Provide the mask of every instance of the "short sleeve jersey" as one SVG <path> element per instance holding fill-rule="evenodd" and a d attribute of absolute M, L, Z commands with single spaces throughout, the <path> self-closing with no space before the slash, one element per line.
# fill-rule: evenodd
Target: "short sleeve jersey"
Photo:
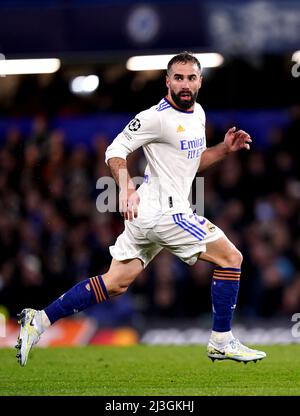
<path fill-rule="evenodd" d="M 172 106 L 172 104 L 164 97 L 159 104 L 139 113 L 114 140 L 111 145 L 107 148 L 105 157 L 106 163 L 110 158 L 117 157 L 126 159 L 128 155 L 140 147 L 143 149 L 147 163 L 144 176 L 144 182 L 140 187 L 138 191 L 141 197 L 139 212 L 140 219 L 145 224 L 165 212 L 178 213 L 188 209 L 189 205 L 188 198 L 193 180 L 199 167 L 201 155 L 206 148 L 205 127 L 205 114 L 200 104 L 196 103 L 193 111 L 184 111 Z"/>

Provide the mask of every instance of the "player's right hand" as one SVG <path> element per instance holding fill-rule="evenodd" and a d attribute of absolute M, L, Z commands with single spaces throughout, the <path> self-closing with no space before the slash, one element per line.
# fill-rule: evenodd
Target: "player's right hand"
<path fill-rule="evenodd" d="M 120 191 L 119 198 L 119 210 L 122 216 L 124 216 L 125 220 L 132 220 L 133 218 L 137 218 L 138 214 L 138 207 L 140 202 L 140 198 L 138 194 L 135 190 L 136 189 L 131 189 L 125 188 Z"/>

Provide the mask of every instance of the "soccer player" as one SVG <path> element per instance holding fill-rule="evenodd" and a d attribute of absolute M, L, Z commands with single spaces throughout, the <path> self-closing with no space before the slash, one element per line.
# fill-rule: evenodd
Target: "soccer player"
<path fill-rule="evenodd" d="M 205 135 L 205 114 L 202 108 L 196 101 L 202 80 L 200 63 L 192 53 L 184 52 L 173 57 L 168 64 L 166 77 L 167 95 L 158 104 L 138 114 L 113 141 L 106 151 L 106 162 L 110 168 L 113 176 L 120 189 L 119 198 L 120 211 L 125 220 L 125 229 L 110 249 L 113 258 L 109 269 L 106 273 L 81 281 L 43 310 L 25 309 L 19 314 L 21 327 L 17 345 L 18 351 L 17 357 L 21 365 L 25 365 L 32 346 L 37 343 L 42 333 L 57 320 L 124 293 L 128 287 L 156 255 L 164 248 L 172 253 L 191 266 L 199 259 L 215 264 L 211 286 L 213 319 L 212 330 L 207 348 L 208 358 L 222 360 L 227 359 L 246 362 L 260 360 L 267 356 L 264 352 L 248 348 L 232 335 L 231 323 L 237 300 L 241 271 L 242 255 L 226 236 L 223 231 L 203 217 L 194 214 L 188 202 L 190 188 L 197 171 L 204 171 L 230 153 L 243 149 L 250 149 L 251 137 L 244 131 L 232 127 L 226 133 L 223 142 L 207 149 Z M 147 162 L 143 184 L 136 190 L 127 168 L 126 156 L 142 146 Z"/>

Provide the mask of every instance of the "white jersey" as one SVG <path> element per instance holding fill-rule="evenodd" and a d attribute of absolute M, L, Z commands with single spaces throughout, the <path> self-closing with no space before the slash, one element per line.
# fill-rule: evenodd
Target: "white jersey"
<path fill-rule="evenodd" d="M 114 140 L 106 151 L 105 159 L 106 163 L 110 158 L 117 157 L 125 159 L 132 152 L 142 146 L 147 162 L 143 183 L 138 190 L 140 201 L 138 218 L 133 220 L 136 225 L 144 227 L 152 227 L 164 213 L 174 214 L 187 211 L 191 207 L 188 199 L 192 183 L 200 164 L 201 155 L 206 148 L 205 127 L 205 114 L 200 104 L 196 103 L 193 111 L 185 111 L 175 108 L 165 97 L 159 104 L 139 113 Z"/>

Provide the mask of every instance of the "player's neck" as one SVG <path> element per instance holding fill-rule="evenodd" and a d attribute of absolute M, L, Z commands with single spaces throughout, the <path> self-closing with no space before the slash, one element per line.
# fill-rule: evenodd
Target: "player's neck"
<path fill-rule="evenodd" d="M 167 99 L 172 106 L 180 111 L 189 112 L 193 112 L 194 110 L 195 104 L 194 104 L 190 107 L 188 109 L 184 109 L 180 107 L 177 105 L 169 94 L 167 94 L 165 98 Z"/>

